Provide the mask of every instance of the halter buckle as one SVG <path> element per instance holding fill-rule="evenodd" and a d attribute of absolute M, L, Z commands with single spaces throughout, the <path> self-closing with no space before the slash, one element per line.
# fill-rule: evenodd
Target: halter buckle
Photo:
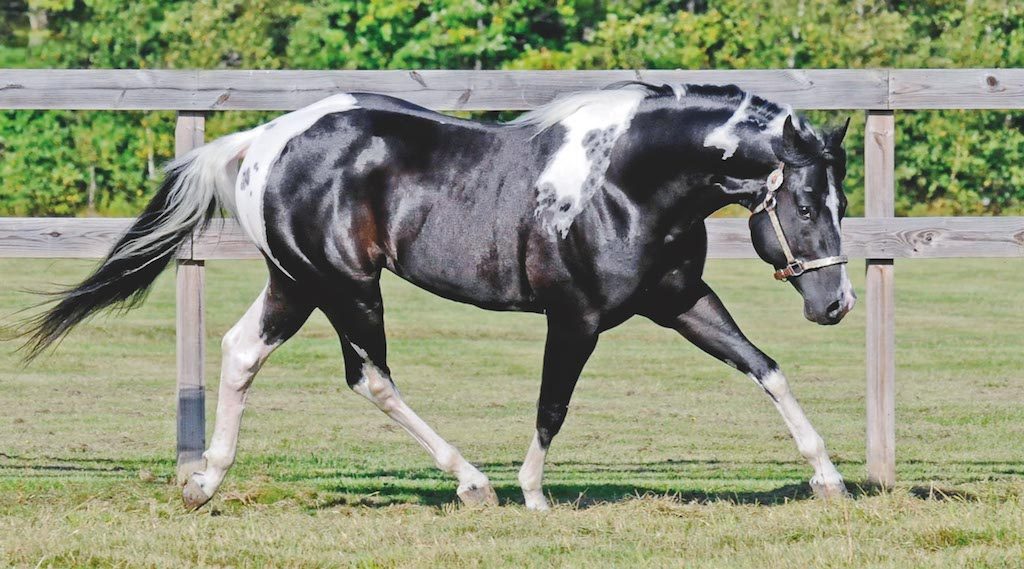
<path fill-rule="evenodd" d="M 797 277 L 805 273 L 805 268 L 803 262 L 798 260 L 795 260 L 787 265 L 785 268 L 778 270 L 774 273 L 774 279 L 781 281 L 785 281 L 792 277 Z"/>
<path fill-rule="evenodd" d="M 762 205 L 762 209 L 765 211 L 770 211 L 775 209 L 777 204 L 776 199 L 775 192 L 771 191 L 773 192 L 768 192 Z"/>

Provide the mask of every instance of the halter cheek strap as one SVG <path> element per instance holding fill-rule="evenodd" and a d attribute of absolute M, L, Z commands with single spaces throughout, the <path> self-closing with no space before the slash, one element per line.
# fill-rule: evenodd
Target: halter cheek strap
<path fill-rule="evenodd" d="M 784 178 L 783 170 L 785 164 L 780 164 L 778 168 L 770 173 L 766 181 L 767 192 L 763 201 L 753 209 L 751 215 L 756 215 L 762 212 L 767 212 L 786 259 L 787 266 L 774 272 L 774 278 L 783 282 L 791 277 L 797 277 L 808 271 L 828 266 L 847 263 L 849 259 L 844 255 L 832 256 L 806 261 L 795 258 L 789 245 L 776 212 L 777 201 L 775 195 L 782 185 Z"/>

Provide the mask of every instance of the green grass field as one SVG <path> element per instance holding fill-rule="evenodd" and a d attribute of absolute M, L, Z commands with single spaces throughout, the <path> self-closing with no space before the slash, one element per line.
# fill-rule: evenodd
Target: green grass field
<path fill-rule="evenodd" d="M 408 403 L 494 481 L 504 506 L 480 511 L 455 505 L 455 485 L 403 431 L 344 385 L 337 341 L 323 317 L 315 316 L 296 338 L 276 352 L 255 381 L 242 430 L 238 463 L 211 504 L 197 514 L 184 512 L 174 483 L 174 299 L 172 274 L 165 274 L 144 306 L 128 314 L 99 317 L 74 332 L 53 355 L 22 369 L 8 342 L 0 349 L 0 566 L 176 567 L 265 566 L 457 567 L 465 566 L 1024 567 L 1024 261 L 909 261 L 897 263 L 898 488 L 882 494 L 862 488 L 864 476 L 864 314 L 858 308 L 838 327 L 820 327 L 803 320 L 798 293 L 772 280 L 767 265 L 744 261 L 711 261 L 707 277 L 753 341 L 779 361 L 854 493 L 854 499 L 827 504 L 809 497 L 810 468 L 802 461 L 769 399 L 749 379 L 695 349 L 674 334 L 638 318 L 604 335 L 578 387 L 566 425 L 550 452 L 545 486 L 556 507 L 542 515 L 523 509 L 515 475 L 531 437 L 543 339 L 541 316 L 492 313 L 443 301 L 389 277 L 385 282 L 391 367 Z M 253 262 L 215 262 L 208 271 L 208 429 L 216 399 L 219 340 L 263 286 L 263 267 Z M 87 262 L 0 260 L 0 314 L 7 315 L 34 302 L 22 289 L 75 281 L 91 267 Z M 863 291 L 862 263 L 852 264 L 857 291 Z"/>

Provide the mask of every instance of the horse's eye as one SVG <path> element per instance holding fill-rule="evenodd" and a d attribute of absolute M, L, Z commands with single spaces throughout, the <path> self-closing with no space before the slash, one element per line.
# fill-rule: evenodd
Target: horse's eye
<path fill-rule="evenodd" d="M 798 211 L 800 216 L 805 219 L 809 219 L 811 216 L 811 211 L 810 207 L 806 206 L 799 206 Z"/>

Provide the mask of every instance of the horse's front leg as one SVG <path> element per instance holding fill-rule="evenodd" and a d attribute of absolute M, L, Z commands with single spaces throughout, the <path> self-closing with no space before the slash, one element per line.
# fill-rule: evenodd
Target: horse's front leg
<path fill-rule="evenodd" d="M 648 309 L 646 315 L 660 325 L 674 329 L 699 348 L 746 374 L 759 384 L 773 401 L 795 440 L 799 451 L 815 470 L 810 483 L 817 496 L 829 498 L 848 495 L 843 480 L 828 456 L 823 440 L 810 423 L 791 391 L 788 382 L 776 363 L 757 348 L 746 338 L 714 292 L 702 281 L 691 291 L 686 291 L 690 298 L 682 304 L 666 303 Z"/>

